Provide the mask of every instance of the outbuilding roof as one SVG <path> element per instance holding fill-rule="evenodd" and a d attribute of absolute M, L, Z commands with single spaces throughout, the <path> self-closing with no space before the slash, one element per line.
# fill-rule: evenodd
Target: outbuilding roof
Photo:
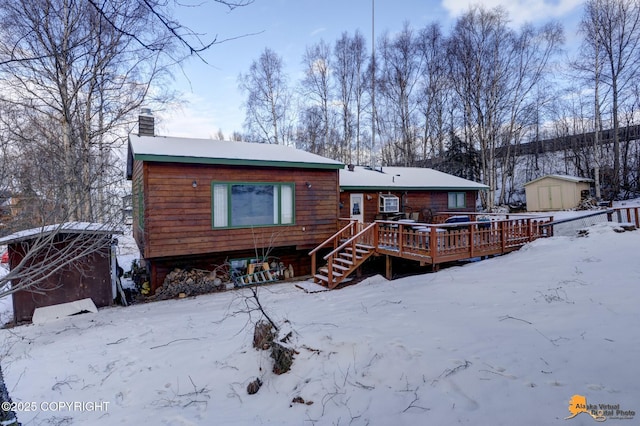
<path fill-rule="evenodd" d="M 175 137 L 153 136 L 141 136 L 130 134 L 129 138 L 130 160 L 208 164 L 280 167 L 313 168 L 318 169 L 340 169 L 344 167 L 343 163 L 287 146 L 270 144 Z"/>
<path fill-rule="evenodd" d="M 524 184 L 524 186 L 540 181 L 540 180 L 549 178 L 562 180 L 576 183 L 583 182 L 592 182 L 595 180 L 588 178 L 580 177 L 567 175 L 553 174 L 549 174 L 530 181 Z"/>
<path fill-rule="evenodd" d="M 340 171 L 339 181 L 341 190 L 488 190 L 489 186 L 429 168 L 401 167 L 386 166 L 374 169 L 370 167 L 355 166 L 352 171 L 345 169 Z"/>
<path fill-rule="evenodd" d="M 29 240 L 40 237 L 44 237 L 55 233 L 66 234 L 123 234 L 122 230 L 116 229 L 111 226 L 99 223 L 85 222 L 67 222 L 65 223 L 50 225 L 19 231 L 10 235 L 0 238 L 0 245 L 6 245 L 18 242 Z"/>

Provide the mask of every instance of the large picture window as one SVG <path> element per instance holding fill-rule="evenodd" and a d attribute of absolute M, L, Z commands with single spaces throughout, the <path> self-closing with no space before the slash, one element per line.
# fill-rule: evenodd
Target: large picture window
<path fill-rule="evenodd" d="M 214 228 L 265 226 L 289 225 L 294 223 L 294 184 L 288 183 L 249 183 L 215 182 L 212 185 L 212 223 Z"/>
<path fill-rule="evenodd" d="M 466 192 L 448 192 L 448 208 L 452 209 L 461 208 L 466 208 Z"/>

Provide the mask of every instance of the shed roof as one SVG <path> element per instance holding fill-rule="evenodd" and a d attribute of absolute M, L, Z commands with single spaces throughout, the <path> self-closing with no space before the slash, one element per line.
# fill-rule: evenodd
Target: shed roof
<path fill-rule="evenodd" d="M 287 146 L 270 144 L 175 137 L 153 136 L 141 136 L 130 134 L 129 139 L 130 155 L 131 159 L 146 161 L 233 165 L 252 166 L 287 167 L 325 169 L 340 169 L 344 167 L 343 163 Z"/>
<path fill-rule="evenodd" d="M 373 169 L 369 167 L 355 166 L 353 172 L 346 169 L 340 171 L 340 188 L 344 190 L 488 190 L 489 186 L 429 168 L 401 167 L 386 166 L 379 169 Z"/>
<path fill-rule="evenodd" d="M 541 180 L 549 178 L 567 181 L 576 183 L 583 182 L 593 182 L 593 179 L 581 177 L 567 175 L 553 174 L 549 174 L 530 181 L 524 184 L 524 186 L 537 182 Z"/>
<path fill-rule="evenodd" d="M 28 240 L 39 237 L 47 236 L 55 233 L 70 234 L 122 234 L 122 231 L 105 224 L 86 222 L 65 222 L 67 223 L 56 224 L 19 231 L 10 235 L 0 238 L 0 245 L 5 245 Z"/>

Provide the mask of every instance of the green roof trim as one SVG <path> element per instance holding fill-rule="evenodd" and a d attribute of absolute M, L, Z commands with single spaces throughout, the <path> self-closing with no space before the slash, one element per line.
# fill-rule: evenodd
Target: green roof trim
<path fill-rule="evenodd" d="M 311 162 L 280 161 L 266 160 L 235 159 L 225 158 L 210 158 L 182 156 L 171 156 L 148 154 L 134 154 L 134 160 L 153 162 L 170 162 L 179 163 L 202 164 L 223 165 L 246 166 L 251 166 L 274 167 L 285 168 L 289 167 L 294 168 L 323 169 L 331 169 L 338 170 L 344 168 L 344 164 L 315 163 Z"/>

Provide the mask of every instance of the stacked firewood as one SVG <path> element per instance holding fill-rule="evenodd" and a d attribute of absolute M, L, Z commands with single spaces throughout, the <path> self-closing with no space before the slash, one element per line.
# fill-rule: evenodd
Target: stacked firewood
<path fill-rule="evenodd" d="M 162 286 L 156 290 L 154 298 L 161 300 L 169 299 L 179 297 L 185 297 L 220 291 L 225 289 L 225 275 L 220 276 L 216 270 L 212 271 L 197 269 L 184 269 L 176 268 L 166 276 Z"/>

